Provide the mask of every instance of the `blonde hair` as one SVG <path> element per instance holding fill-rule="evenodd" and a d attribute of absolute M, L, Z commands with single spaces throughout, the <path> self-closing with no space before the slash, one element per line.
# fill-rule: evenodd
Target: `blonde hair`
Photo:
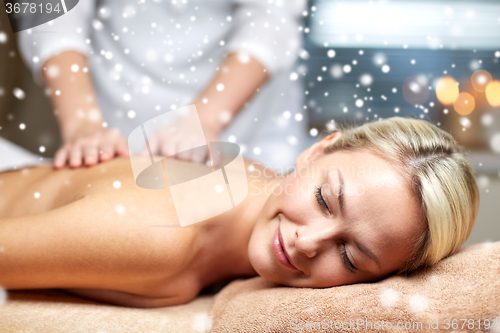
<path fill-rule="evenodd" d="M 433 265 L 442 259 L 457 252 L 469 236 L 474 225 L 479 206 L 479 194 L 473 170 L 465 155 L 465 149 L 457 143 L 451 134 L 424 120 L 398 117 L 393 117 L 384 120 L 368 123 L 358 127 L 343 128 L 341 137 L 331 145 L 326 147 L 324 152 L 329 153 L 343 149 L 352 150 L 367 149 L 397 166 L 405 178 L 409 180 L 411 191 L 420 204 L 425 230 L 413 243 L 413 255 L 397 273 L 406 273 L 422 267 Z"/>

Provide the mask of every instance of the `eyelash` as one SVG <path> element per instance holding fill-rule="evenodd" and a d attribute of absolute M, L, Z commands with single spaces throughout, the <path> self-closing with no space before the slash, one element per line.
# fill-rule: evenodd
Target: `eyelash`
<path fill-rule="evenodd" d="M 357 269 L 352 263 L 349 259 L 346 250 L 345 244 L 343 244 L 343 248 L 341 253 L 342 259 L 345 265 L 350 271 L 354 273 Z M 316 186 L 315 193 L 316 199 L 317 197 L 318 204 L 330 212 L 330 210 L 323 197 L 321 193 L 321 187 Z"/>
<path fill-rule="evenodd" d="M 324 208 L 329 212 L 331 213 L 329 208 L 324 199 L 321 193 L 321 187 L 316 186 L 315 193 L 316 199 L 317 197 L 318 204 Z"/>
<path fill-rule="evenodd" d="M 343 247 L 342 252 L 342 258 L 344 262 L 344 263 L 349 270 L 354 273 L 357 269 L 352 263 L 349 259 L 347 255 L 346 250 L 345 244 L 343 244 L 342 247 Z"/>

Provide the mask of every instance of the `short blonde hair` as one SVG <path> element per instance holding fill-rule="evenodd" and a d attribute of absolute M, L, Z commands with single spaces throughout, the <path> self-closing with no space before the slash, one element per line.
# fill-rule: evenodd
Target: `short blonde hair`
<path fill-rule="evenodd" d="M 367 149 L 397 166 L 405 178 L 409 180 L 410 189 L 420 204 L 425 227 L 425 232 L 412 243 L 413 255 L 397 273 L 409 272 L 419 268 L 433 265 L 442 259 L 457 252 L 469 236 L 474 225 L 479 206 L 479 193 L 474 172 L 465 155 L 465 149 L 457 143 L 451 134 L 424 120 L 396 117 L 368 123 L 358 127 L 341 128 L 342 136 L 323 151 L 329 153 L 343 149 L 352 150 Z"/>

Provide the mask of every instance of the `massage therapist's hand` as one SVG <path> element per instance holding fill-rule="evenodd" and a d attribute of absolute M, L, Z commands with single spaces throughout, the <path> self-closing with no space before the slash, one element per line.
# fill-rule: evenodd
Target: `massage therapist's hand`
<path fill-rule="evenodd" d="M 149 145 L 153 155 L 157 154 L 165 156 L 172 156 L 177 154 L 176 159 L 198 163 L 204 163 L 211 160 L 207 150 L 193 152 L 189 150 L 194 146 L 199 146 L 199 127 L 196 126 L 196 122 L 190 121 L 190 117 L 186 116 L 181 118 L 170 125 L 157 130 L 149 139 Z M 203 132 L 207 143 L 218 141 L 218 132 L 204 127 Z M 213 156 L 214 160 L 214 165 L 218 165 L 219 161 L 216 156 Z M 147 154 L 147 150 L 142 153 Z"/>
<path fill-rule="evenodd" d="M 109 128 L 105 128 L 100 125 L 94 124 L 85 124 L 73 133 L 74 134 L 66 140 L 65 144 L 58 150 L 54 158 L 54 166 L 57 170 L 67 165 L 73 168 L 77 168 L 83 166 L 91 166 L 104 161 L 109 160 L 117 156 L 128 156 L 129 154 L 127 143 L 125 139 L 117 129 Z"/>

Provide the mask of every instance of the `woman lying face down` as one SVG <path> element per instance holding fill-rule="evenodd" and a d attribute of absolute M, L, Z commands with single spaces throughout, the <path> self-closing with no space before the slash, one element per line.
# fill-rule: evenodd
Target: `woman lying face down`
<path fill-rule="evenodd" d="M 274 175 L 259 165 L 246 162 L 249 193 L 243 202 L 222 214 L 187 227 L 180 228 L 170 192 L 146 190 L 136 187 L 128 159 L 116 159 L 108 163 L 85 169 L 55 171 L 42 167 L 0 174 L 0 245 L 4 250 L 0 257 L 0 285 L 7 289 L 59 288 L 92 299 L 120 305 L 143 307 L 167 306 L 188 302 L 207 286 L 239 277 L 260 275 L 264 278 L 285 286 L 322 288 L 377 280 L 397 272 L 406 272 L 433 264 L 457 251 L 470 234 L 477 214 L 479 196 L 473 172 L 460 147 L 449 134 L 425 121 L 395 117 L 329 135 L 302 153 L 293 172 L 283 176 Z M 203 166 L 178 161 L 172 164 L 181 170 Z"/>

